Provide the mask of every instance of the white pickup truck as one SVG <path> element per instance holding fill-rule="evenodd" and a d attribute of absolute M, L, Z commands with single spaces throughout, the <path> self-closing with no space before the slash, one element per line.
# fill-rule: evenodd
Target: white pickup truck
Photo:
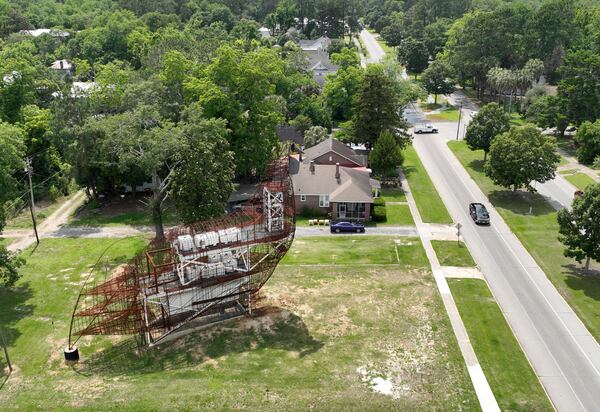
<path fill-rule="evenodd" d="M 431 124 L 422 124 L 420 125 L 416 125 L 414 130 L 415 134 L 432 133 L 438 133 L 439 129 Z"/>

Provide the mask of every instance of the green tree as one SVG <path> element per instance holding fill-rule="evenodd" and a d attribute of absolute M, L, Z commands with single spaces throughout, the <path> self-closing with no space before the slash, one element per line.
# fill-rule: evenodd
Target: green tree
<path fill-rule="evenodd" d="M 426 26 L 423 33 L 423 40 L 428 50 L 430 56 L 435 58 L 439 53 L 443 52 L 448 37 L 447 33 L 452 24 L 452 20 L 445 18 L 441 18 Z"/>
<path fill-rule="evenodd" d="M 584 122 L 578 129 L 575 139 L 580 145 L 577 152 L 578 161 L 584 164 L 591 165 L 598 156 L 600 156 L 600 119 L 593 123 L 589 122 Z"/>
<path fill-rule="evenodd" d="M 401 12 L 394 12 L 390 17 L 391 23 L 385 27 L 381 31 L 381 36 L 389 46 L 393 47 L 400 46 L 405 35 L 404 14 Z"/>
<path fill-rule="evenodd" d="M 369 162 L 375 173 L 382 176 L 397 176 L 397 168 L 402 165 L 404 159 L 402 153 L 402 151 L 393 134 L 388 131 L 384 131 L 376 142 L 373 149 L 369 155 Z"/>
<path fill-rule="evenodd" d="M 344 69 L 350 67 L 360 67 L 360 59 L 355 49 L 344 47 L 340 52 L 331 54 L 331 61 L 335 64 L 339 66 Z"/>
<path fill-rule="evenodd" d="M 410 37 L 408 37 L 402 41 L 399 47 L 398 56 L 399 61 L 404 65 L 409 73 L 414 73 L 416 75 L 423 72 L 428 67 L 429 52 L 424 42 L 420 40 Z"/>
<path fill-rule="evenodd" d="M 333 118 L 337 120 L 347 120 L 351 118 L 352 112 L 353 101 L 356 94 L 360 89 L 364 71 L 358 67 L 351 66 L 347 68 L 338 70 L 335 74 L 328 76 L 323 89 L 323 95 L 326 103 L 331 110 Z"/>
<path fill-rule="evenodd" d="M 421 82 L 425 90 L 429 93 L 434 95 L 434 101 L 437 105 L 437 99 L 440 94 L 444 95 L 453 93 L 455 89 L 454 82 L 452 79 L 452 69 L 446 62 L 442 61 L 436 60 L 424 71 L 421 78 Z"/>
<path fill-rule="evenodd" d="M 560 161 L 559 156 L 554 138 L 543 136 L 534 126 L 525 126 L 523 127 L 513 128 L 509 131 L 498 136 L 493 141 L 490 148 L 490 159 L 485 165 L 485 173 L 494 183 L 507 188 L 511 188 L 515 191 L 523 186 L 529 191 L 535 191 L 531 183 L 535 181 L 543 183 L 554 178 L 556 169 Z"/>
<path fill-rule="evenodd" d="M 18 269 L 25 263 L 23 259 L 19 257 L 18 253 L 10 252 L 4 247 L 0 246 L 0 286 L 6 287 L 10 287 L 14 285 L 19 278 L 19 274 Z"/>
<path fill-rule="evenodd" d="M 467 144 L 471 150 L 484 150 L 484 162 L 486 159 L 491 145 L 496 136 L 508 131 L 510 128 L 510 118 L 501 106 L 496 103 L 491 103 L 484 106 L 468 125 L 465 138 Z"/>
<path fill-rule="evenodd" d="M 308 148 L 314 146 L 323 141 L 327 139 L 329 135 L 328 131 L 324 127 L 318 126 L 312 126 L 306 131 L 304 135 L 304 139 L 305 147 Z"/>
<path fill-rule="evenodd" d="M 466 14 L 454 22 L 448 32 L 448 38 L 443 56 L 452 66 L 461 85 L 471 84 L 481 99 L 487 86 L 487 74 L 491 68 L 496 67 L 508 68 L 524 64 L 524 44 L 527 33 L 527 23 L 531 13 L 531 8 L 518 4 L 507 4 L 488 11 L 477 10 Z"/>
<path fill-rule="evenodd" d="M 25 135 L 21 129 L 8 123 L 0 122 L 0 234 L 6 223 L 5 208 L 6 202 L 12 200 L 16 195 L 19 189 L 19 183 L 15 176 L 21 171 L 24 165 L 23 159 L 25 154 Z M 23 262 L 17 255 L 8 251 L 2 246 L 0 246 L 0 286 L 12 286 L 18 278 L 18 269 Z"/>
<path fill-rule="evenodd" d="M 212 218 L 223 214 L 229 196 L 233 189 L 232 180 L 235 172 L 234 155 L 229 149 L 227 137 L 228 132 L 225 121 L 221 119 L 206 119 L 198 105 L 192 105 L 183 114 L 182 133 L 184 144 L 176 156 L 177 167 L 174 172 L 172 185 L 170 191 L 178 214 L 185 223 L 190 224 L 195 222 Z"/>
<path fill-rule="evenodd" d="M 540 127 L 545 128 L 556 128 L 562 137 L 569 123 L 567 117 L 564 113 L 564 100 L 557 96 L 547 95 L 549 96 L 542 96 L 534 100 L 527 109 L 525 116 L 528 120 Z"/>
<path fill-rule="evenodd" d="M 298 9 L 296 5 L 293 0 L 281 0 L 278 4 L 274 14 L 275 20 L 279 26 L 281 32 L 286 32 L 289 28 L 293 26 L 295 22 L 294 20 L 298 15 Z"/>
<path fill-rule="evenodd" d="M 585 259 L 585 270 L 589 270 L 591 259 L 593 259 L 600 262 L 600 184 L 595 184 L 587 187 L 583 196 L 575 199 L 571 209 L 565 208 L 558 212 L 559 239 L 566 247 L 564 255 L 575 259 L 580 263 Z"/>
<path fill-rule="evenodd" d="M 382 65 L 369 65 L 365 72 L 361 86 L 354 99 L 353 108 L 352 125 L 354 140 L 365 144 L 369 147 L 373 146 L 375 142 L 384 131 L 389 131 L 394 135 L 402 148 L 407 145 L 410 140 L 406 133 L 407 126 L 402 114 L 404 106 L 402 87 L 398 79 L 387 75 Z"/>
<path fill-rule="evenodd" d="M 163 205 L 170 187 L 175 169 L 177 165 L 174 159 L 176 154 L 180 152 L 183 142 L 180 131 L 170 122 L 162 119 L 157 108 L 148 106 L 140 106 L 132 112 L 113 116 L 107 135 L 108 150 L 116 157 L 118 166 L 123 173 L 143 176 L 152 180 L 152 195 L 147 204 L 152 213 L 157 239 L 164 239 L 164 230 L 162 218 Z"/>
<path fill-rule="evenodd" d="M 585 121 L 594 121 L 600 117 L 600 55 L 591 51 L 583 50 L 569 52 L 565 58 L 564 63 L 560 70 L 562 77 L 558 89 L 558 94 L 565 102 L 566 115 L 570 121 L 579 124 Z"/>

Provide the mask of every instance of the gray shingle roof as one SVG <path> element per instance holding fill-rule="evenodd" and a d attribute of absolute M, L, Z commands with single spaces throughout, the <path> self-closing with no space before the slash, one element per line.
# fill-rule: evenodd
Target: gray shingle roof
<path fill-rule="evenodd" d="M 315 159 L 331 151 L 332 151 L 348 159 L 357 164 L 357 166 L 366 166 L 366 161 L 365 156 L 356 154 L 355 151 L 340 141 L 330 137 L 322 142 L 304 151 L 304 155 L 306 159 Z"/>
<path fill-rule="evenodd" d="M 310 161 L 306 158 L 301 164 L 297 158 L 290 158 L 290 171 L 291 172 L 295 195 L 329 195 L 330 202 L 340 202 L 373 203 L 372 191 L 369 171 L 361 168 L 352 168 L 340 167 L 340 178 L 336 179 L 336 165 L 315 165 L 314 172 L 310 171 Z"/>

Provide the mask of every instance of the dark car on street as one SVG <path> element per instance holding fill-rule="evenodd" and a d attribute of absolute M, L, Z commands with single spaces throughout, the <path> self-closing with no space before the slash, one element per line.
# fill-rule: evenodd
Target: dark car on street
<path fill-rule="evenodd" d="M 330 229 L 332 233 L 350 232 L 361 233 L 365 233 L 365 227 L 363 224 L 344 221 L 331 224 Z"/>
<path fill-rule="evenodd" d="M 490 224 L 490 216 L 484 204 L 478 203 L 469 203 L 469 212 L 473 220 L 477 224 L 486 224 L 486 225 Z"/>

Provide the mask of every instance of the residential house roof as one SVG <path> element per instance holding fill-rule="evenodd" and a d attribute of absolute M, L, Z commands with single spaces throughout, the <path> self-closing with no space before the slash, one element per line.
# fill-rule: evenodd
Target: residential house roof
<path fill-rule="evenodd" d="M 269 29 L 265 27 L 262 27 L 258 30 L 261 35 L 262 38 L 270 38 L 271 36 L 270 31 Z"/>
<path fill-rule="evenodd" d="M 65 59 L 61 59 L 63 60 L 57 60 L 52 63 L 50 67 L 50 69 L 57 70 L 69 70 L 69 71 L 73 69 L 73 64 L 69 61 Z"/>
<path fill-rule="evenodd" d="M 331 43 L 331 39 L 325 36 L 319 37 L 321 38 L 310 40 L 305 39 L 299 41 L 300 48 L 306 52 L 324 50 L 328 48 Z"/>
<path fill-rule="evenodd" d="M 368 170 L 364 168 L 353 168 L 339 167 L 339 179 L 335 177 L 338 166 L 334 165 L 321 165 L 313 164 L 314 168 L 312 171 L 310 161 L 306 159 L 301 163 L 296 157 L 290 157 L 290 172 L 292 179 L 295 195 L 329 195 L 329 202 L 369 203 L 373 203 L 372 189 L 371 184 L 370 174 Z"/>
<path fill-rule="evenodd" d="M 304 157 L 310 160 L 315 159 L 328 153 L 333 152 L 351 161 L 357 165 L 357 167 L 363 167 L 368 164 L 364 155 L 359 155 L 352 149 L 340 141 L 331 137 L 318 144 L 305 150 Z"/>
<path fill-rule="evenodd" d="M 26 30 L 21 30 L 20 32 L 21 34 L 30 35 L 34 37 L 38 37 L 44 34 L 47 34 L 54 37 L 67 37 L 71 34 L 70 33 L 65 31 L 55 29 L 51 29 L 41 28 L 40 29 Z"/>
<path fill-rule="evenodd" d="M 328 55 L 326 51 L 322 51 L 306 52 L 305 53 L 307 56 L 307 69 L 313 73 L 313 78 L 317 84 L 322 87 L 324 85 L 327 74 L 333 74 L 338 71 L 339 67 L 331 62 Z"/>

